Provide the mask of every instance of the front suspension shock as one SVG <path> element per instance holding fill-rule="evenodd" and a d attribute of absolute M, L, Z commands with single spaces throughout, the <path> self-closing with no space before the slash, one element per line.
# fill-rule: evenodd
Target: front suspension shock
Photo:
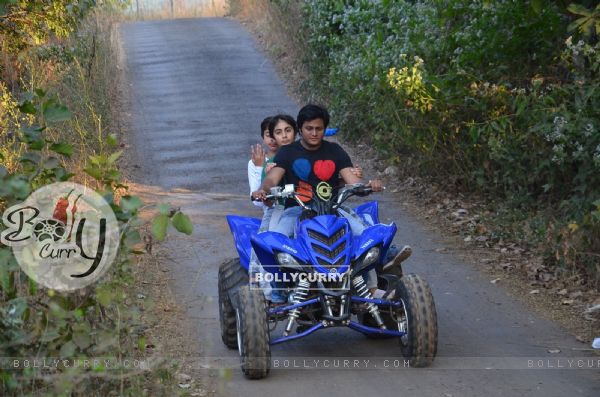
<path fill-rule="evenodd" d="M 353 278 L 352 281 L 354 287 L 358 295 L 363 298 L 368 299 L 372 299 L 372 295 L 367 288 L 363 277 L 360 275 Z M 378 306 L 373 303 L 368 302 L 370 303 L 366 303 L 369 312 L 375 320 L 378 326 L 382 329 L 387 329 L 381 317 L 380 312 Z"/>
<path fill-rule="evenodd" d="M 293 293 L 292 304 L 298 304 L 304 302 L 307 298 L 310 286 L 310 282 L 304 279 L 299 281 L 298 284 Z M 292 329 L 293 325 L 295 321 L 298 317 L 300 312 L 300 308 L 295 308 L 289 311 L 288 322 L 284 332 L 284 336 L 288 336 Z"/>

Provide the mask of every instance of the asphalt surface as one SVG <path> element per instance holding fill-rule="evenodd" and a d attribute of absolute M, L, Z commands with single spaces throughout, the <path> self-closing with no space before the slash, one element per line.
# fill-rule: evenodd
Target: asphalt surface
<path fill-rule="evenodd" d="M 249 202 L 246 168 L 250 145 L 259 141 L 259 124 L 263 117 L 279 112 L 295 115 L 298 108 L 288 96 L 272 65 L 237 20 L 216 18 L 129 23 L 121 27 L 131 89 L 132 130 L 130 159 L 141 166 L 138 192 L 148 198 L 175 203 L 192 216 L 196 229 L 193 237 L 173 235 L 166 242 L 173 286 L 190 323 L 196 330 L 197 345 L 188 347 L 197 355 L 199 367 L 206 368 L 217 394 L 236 396 L 263 396 L 269 393 L 288 396 L 323 395 L 333 396 L 362 395 L 394 396 L 403 395 L 436 396 L 600 396 L 599 357 L 593 358 L 586 347 L 553 323 L 536 316 L 486 277 L 450 254 L 439 251 L 441 238 L 429 232 L 409 214 L 401 212 L 396 198 L 391 192 L 378 196 L 383 222 L 395 221 L 398 226 L 396 244 L 411 244 L 414 254 L 405 264 L 405 272 L 414 272 L 426 277 L 432 288 L 438 312 L 439 338 L 438 357 L 430 369 L 405 368 L 398 346 L 393 340 L 370 340 L 350 330 L 337 328 L 320 331 L 306 338 L 272 347 L 273 368 L 268 378 L 258 381 L 247 381 L 238 366 L 237 351 L 228 350 L 220 340 L 217 300 L 217 268 L 222 261 L 235 256 L 234 245 L 225 220 L 225 214 L 261 215 Z"/>

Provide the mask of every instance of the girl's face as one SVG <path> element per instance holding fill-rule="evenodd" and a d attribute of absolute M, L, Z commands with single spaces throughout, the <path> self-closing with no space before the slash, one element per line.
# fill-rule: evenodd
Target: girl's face
<path fill-rule="evenodd" d="M 292 126 L 283 120 L 279 120 L 275 126 L 273 133 L 273 137 L 279 147 L 289 144 L 293 142 L 295 137 L 295 132 Z"/>
<path fill-rule="evenodd" d="M 271 138 L 269 134 L 269 130 L 267 128 L 263 133 L 263 142 L 268 148 L 270 152 L 276 152 L 278 148 L 278 144 L 277 144 L 275 139 Z"/>

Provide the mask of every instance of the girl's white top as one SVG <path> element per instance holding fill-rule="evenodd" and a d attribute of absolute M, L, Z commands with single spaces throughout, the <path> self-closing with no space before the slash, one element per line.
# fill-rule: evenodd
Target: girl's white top
<path fill-rule="evenodd" d="M 250 192 L 251 193 L 259 189 L 262 183 L 262 176 L 263 166 L 257 166 L 249 159 L 248 166 L 248 177 Z M 259 201 L 252 201 L 253 204 L 263 209 L 263 211 L 268 208 L 266 205 Z"/>

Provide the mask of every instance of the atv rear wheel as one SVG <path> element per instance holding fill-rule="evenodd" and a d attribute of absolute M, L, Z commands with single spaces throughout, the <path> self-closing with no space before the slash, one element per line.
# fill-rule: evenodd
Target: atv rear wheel
<path fill-rule="evenodd" d="M 243 286 L 239 289 L 238 298 L 238 304 L 236 308 L 237 338 L 241 360 L 241 367 L 245 376 L 250 379 L 259 379 L 267 376 L 270 369 L 270 338 L 267 319 L 266 305 L 264 295 L 261 290 L 255 289 L 251 289 L 250 286 Z"/>
<path fill-rule="evenodd" d="M 238 349 L 236 323 L 236 314 L 229 294 L 232 290 L 248 283 L 248 274 L 242 266 L 239 259 L 233 259 L 220 264 L 218 275 L 218 290 L 219 312 L 221 331 L 221 336 L 224 343 L 230 349 Z"/>
<path fill-rule="evenodd" d="M 437 339 L 438 335 L 436 310 L 432 294 L 429 285 L 417 275 L 413 274 L 403 276 L 398 285 L 396 297 L 401 299 L 404 305 L 404 310 L 399 311 L 401 315 L 398 319 L 398 328 L 407 332 L 406 335 L 400 338 L 400 342 L 402 354 L 410 360 L 410 365 L 417 367 L 425 367 L 430 365 L 433 361 L 437 351 Z"/>

